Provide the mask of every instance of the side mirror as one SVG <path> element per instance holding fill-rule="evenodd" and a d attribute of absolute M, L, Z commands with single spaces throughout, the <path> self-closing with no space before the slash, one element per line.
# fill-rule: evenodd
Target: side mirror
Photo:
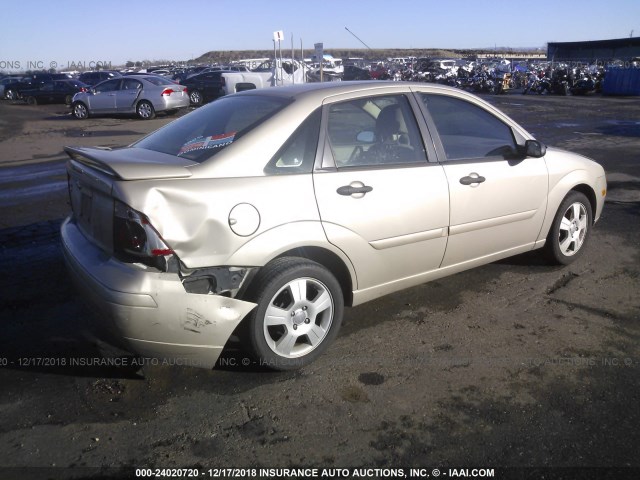
<path fill-rule="evenodd" d="M 524 147 L 524 152 L 527 157 L 542 158 L 546 153 L 546 146 L 540 142 L 536 140 L 526 140 Z"/>
<path fill-rule="evenodd" d="M 374 132 L 370 131 L 363 131 L 358 134 L 356 138 L 358 142 L 365 143 L 373 143 L 375 140 L 375 136 Z"/>

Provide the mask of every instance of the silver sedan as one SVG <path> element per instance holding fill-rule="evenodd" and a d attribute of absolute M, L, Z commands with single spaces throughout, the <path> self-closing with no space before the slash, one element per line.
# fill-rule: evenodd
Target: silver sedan
<path fill-rule="evenodd" d="M 570 264 L 583 254 L 594 222 L 601 216 L 606 193 L 605 173 L 600 165 L 582 156 L 544 145 L 504 114 L 472 94 L 442 86 L 394 82 L 337 82 L 255 90 L 226 96 L 171 123 L 129 147 L 116 150 L 67 147 L 69 184 L 73 212 L 62 226 L 63 246 L 68 266 L 84 296 L 98 307 L 96 315 L 130 350 L 144 356 L 176 359 L 206 368 L 214 365 L 232 333 L 245 341 L 261 364 L 283 370 L 304 366 L 318 357 L 338 334 L 345 306 L 354 306 L 396 291 L 537 248 L 553 263 Z"/>
<path fill-rule="evenodd" d="M 170 115 L 176 113 L 179 109 L 188 107 L 190 103 L 187 88 L 163 77 L 150 75 L 146 76 L 137 75 L 118 77 L 103 81 L 85 92 L 80 92 L 73 96 L 71 107 L 73 116 L 78 119 L 85 119 L 92 115 L 109 114 L 134 114 L 143 119 L 151 119 L 155 117 L 156 112 L 163 112 Z"/>

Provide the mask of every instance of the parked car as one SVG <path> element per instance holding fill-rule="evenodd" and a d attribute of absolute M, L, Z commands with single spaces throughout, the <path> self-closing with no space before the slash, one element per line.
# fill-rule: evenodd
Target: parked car
<path fill-rule="evenodd" d="M 607 188 L 604 168 L 583 156 L 545 146 L 499 110 L 470 93 L 448 87 L 423 83 L 370 81 L 311 84 L 248 91 L 224 97 L 189 114 L 124 149 L 66 147 L 72 215 L 61 226 L 63 251 L 74 280 L 108 327 L 135 353 L 207 367 L 213 366 L 232 333 L 247 344 L 261 364 L 285 371 L 314 361 L 337 335 L 345 306 L 354 306 L 394 292 L 523 252 L 541 248 L 553 263 L 568 264 L 582 256 L 593 225 L 602 213 Z"/>
<path fill-rule="evenodd" d="M 21 93 L 23 99 L 29 104 L 53 103 L 57 103 L 70 105 L 75 94 L 79 92 L 85 92 L 89 90 L 90 86 L 78 80 L 54 80 L 54 81 L 43 84 L 36 89 L 23 90 Z"/>
<path fill-rule="evenodd" d="M 5 77 L 0 80 L 0 98 L 4 98 L 5 86 L 11 84 L 15 83 L 20 82 L 20 81 L 22 77 L 10 76 L 6 77 Z"/>
<path fill-rule="evenodd" d="M 99 71 L 84 72 L 79 75 L 78 80 L 82 81 L 82 82 L 92 86 L 97 84 L 103 81 L 115 78 L 121 77 L 123 75 L 119 72 L 114 70 L 103 70 Z"/>
<path fill-rule="evenodd" d="M 370 75 L 372 79 L 379 80 L 388 80 L 391 78 L 389 72 L 389 70 L 384 66 L 379 64 L 379 65 L 374 66 L 370 71 Z"/>
<path fill-rule="evenodd" d="M 203 66 L 199 66 L 195 67 L 191 67 L 180 69 L 174 74 L 172 78 L 179 83 L 181 83 L 187 78 L 192 76 L 203 72 L 203 71 L 209 67 Z"/>
<path fill-rule="evenodd" d="M 191 104 L 198 106 L 217 99 L 225 94 L 224 89 L 224 82 L 223 73 L 229 73 L 229 70 L 219 70 L 215 71 L 210 71 L 192 76 L 185 79 L 181 80 L 180 84 L 188 88 Z"/>
<path fill-rule="evenodd" d="M 159 76 L 149 75 L 147 76 L 124 76 L 104 81 L 84 92 L 80 92 L 73 96 L 71 108 L 73 115 L 78 119 L 85 119 L 92 115 L 103 114 L 135 114 L 142 119 L 153 119 L 157 112 L 163 112 L 170 115 L 175 114 L 178 110 L 189 106 L 189 99 L 187 89 L 169 79 Z"/>
<path fill-rule="evenodd" d="M 352 65 L 345 65 L 343 74 L 342 79 L 346 81 L 353 80 L 369 80 L 372 78 L 369 70 L 365 69 Z"/>
<path fill-rule="evenodd" d="M 172 72 L 168 69 L 157 69 L 147 73 L 159 76 L 168 76 L 168 77 L 172 76 Z"/>
<path fill-rule="evenodd" d="M 4 97 L 9 100 L 16 100 L 22 98 L 22 91 L 27 90 L 31 90 L 39 88 L 42 84 L 56 80 L 72 79 L 72 77 L 67 74 L 59 74 L 38 73 L 29 75 L 23 77 L 18 81 L 6 84 L 4 90 Z"/>

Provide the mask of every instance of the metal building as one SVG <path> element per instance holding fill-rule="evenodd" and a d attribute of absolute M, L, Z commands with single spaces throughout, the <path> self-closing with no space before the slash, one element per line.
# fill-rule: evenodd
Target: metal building
<path fill-rule="evenodd" d="M 635 58 L 640 58 L 640 37 L 635 37 L 631 38 L 626 38 L 606 40 L 575 42 L 549 42 L 547 49 L 547 59 L 554 62 L 561 61 L 575 61 L 591 63 L 596 62 L 607 62 L 613 60 L 630 61 Z"/>

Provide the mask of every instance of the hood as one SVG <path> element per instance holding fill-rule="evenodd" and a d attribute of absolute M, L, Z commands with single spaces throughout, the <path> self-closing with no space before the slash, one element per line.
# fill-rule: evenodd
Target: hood
<path fill-rule="evenodd" d="M 196 165 L 193 161 L 167 154 L 141 148 L 129 147 L 114 150 L 110 149 L 94 147 L 64 147 L 65 152 L 74 160 L 114 177 L 124 180 L 137 180 L 167 178 L 186 178 L 192 176 L 189 166 Z"/>

